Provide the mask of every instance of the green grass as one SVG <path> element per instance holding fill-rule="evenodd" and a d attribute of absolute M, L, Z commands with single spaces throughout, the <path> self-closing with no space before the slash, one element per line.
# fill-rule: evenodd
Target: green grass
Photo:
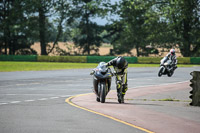
<path fill-rule="evenodd" d="M 134 101 L 132 100 L 139 101 L 148 101 L 159 102 L 157 101 L 166 102 L 164 101 L 173 102 L 192 102 L 192 100 L 180 100 L 173 98 L 168 98 L 164 99 L 126 99 L 124 100 Z M 118 99 L 116 98 L 105 98 L 108 99 Z"/>
<path fill-rule="evenodd" d="M 169 98 L 165 99 L 160 99 L 157 101 L 174 101 L 179 102 L 180 100 Z"/>
<path fill-rule="evenodd" d="M 128 67 L 159 67 L 159 64 L 128 64 Z"/>
<path fill-rule="evenodd" d="M 0 61 L 0 72 L 20 71 L 32 71 L 49 70 L 55 70 L 70 69 L 74 69 L 91 68 L 95 68 L 97 65 L 97 63 L 65 63 L 47 62 L 14 62 L 4 61 Z M 159 67 L 159 64 L 129 64 L 129 67 Z M 192 67 L 196 65 L 194 65 L 178 65 L 178 67 Z M 199 64 L 198 66 L 200 66 Z"/>
<path fill-rule="evenodd" d="M 73 69 L 90 68 L 94 68 L 98 65 L 97 64 L 91 63 L 58 63 L 52 62 L 54 63 L 50 62 L 0 62 L 0 72 L 4 72 L 17 71 L 32 71 L 49 70 L 56 70 L 69 69 Z"/>

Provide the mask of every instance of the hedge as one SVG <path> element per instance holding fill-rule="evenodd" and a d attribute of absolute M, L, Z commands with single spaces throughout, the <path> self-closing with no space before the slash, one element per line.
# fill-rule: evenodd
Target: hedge
<path fill-rule="evenodd" d="M 190 64 L 190 57 L 178 57 L 177 60 L 178 60 L 178 64 Z"/>
<path fill-rule="evenodd" d="M 87 56 L 87 62 L 90 63 L 98 63 L 104 61 L 102 62 L 107 62 L 117 57 L 115 56 Z M 129 63 L 137 63 L 137 57 L 124 57 L 128 62 Z"/>
<path fill-rule="evenodd" d="M 190 59 L 190 63 L 193 64 L 200 64 L 200 57 L 191 57 Z"/>
<path fill-rule="evenodd" d="M 161 59 L 164 57 L 138 57 L 138 63 L 145 64 L 159 64 Z M 178 64 L 190 64 L 190 59 L 192 58 L 188 57 L 178 57 L 177 60 L 178 60 Z M 193 64 L 197 64 L 197 60 L 196 62 Z"/>
<path fill-rule="evenodd" d="M 160 60 L 164 57 L 138 57 L 138 63 L 145 64 L 160 64 Z"/>
<path fill-rule="evenodd" d="M 37 55 L 0 55 L 0 61 L 37 61 Z"/>
<path fill-rule="evenodd" d="M 116 57 L 114 56 L 87 56 L 87 63 L 96 63 L 103 62 L 107 62 L 113 59 L 114 58 Z"/>
<path fill-rule="evenodd" d="M 136 57 L 125 57 L 125 58 L 128 62 L 129 63 L 137 63 L 138 62 L 138 58 Z"/>
<path fill-rule="evenodd" d="M 26 55 L 0 55 L 0 61 L 31 61 L 48 62 L 61 62 L 86 63 L 98 63 L 102 61 L 107 62 L 117 57 L 115 56 L 48 56 Z M 128 62 L 129 63 L 134 63 L 147 64 L 151 64 L 151 63 L 155 64 L 159 64 L 161 59 L 164 57 L 125 57 L 125 58 Z M 178 64 L 200 64 L 200 57 L 178 57 Z"/>
<path fill-rule="evenodd" d="M 38 56 L 37 60 L 40 62 L 69 62 L 76 63 L 77 62 L 82 63 L 86 63 L 87 62 L 86 57 L 87 56 Z"/>

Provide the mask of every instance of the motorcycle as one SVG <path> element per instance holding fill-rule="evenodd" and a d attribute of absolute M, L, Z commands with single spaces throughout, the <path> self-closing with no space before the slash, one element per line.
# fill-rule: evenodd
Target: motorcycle
<path fill-rule="evenodd" d="M 162 75 L 166 75 L 167 73 L 168 77 L 171 77 L 173 75 L 174 71 L 174 67 L 172 65 L 172 60 L 171 60 L 166 57 L 164 57 L 161 61 L 160 66 L 159 73 L 158 71 L 158 76 L 161 77 Z"/>
<path fill-rule="evenodd" d="M 94 69 L 93 70 L 90 74 L 93 75 L 93 91 L 96 95 L 96 101 L 98 102 L 105 103 L 105 100 L 108 93 L 110 91 L 111 85 L 112 76 L 113 76 L 111 69 L 108 66 L 107 67 L 105 62 L 100 62 L 96 68 Z"/>

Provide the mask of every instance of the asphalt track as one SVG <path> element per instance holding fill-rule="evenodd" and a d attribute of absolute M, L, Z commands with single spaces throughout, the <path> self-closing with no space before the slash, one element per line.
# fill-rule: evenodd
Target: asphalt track
<path fill-rule="evenodd" d="M 181 120 L 186 120 L 191 122 L 187 123 L 187 127 L 195 127 L 194 133 L 196 130 L 196 124 L 200 125 L 200 109 L 197 107 L 192 107 L 188 106 L 190 98 L 188 98 L 191 88 L 186 85 L 186 87 L 182 89 L 176 89 L 172 87 L 166 91 L 161 89 L 160 93 L 158 88 L 149 92 L 147 91 L 149 87 L 165 84 L 169 84 L 173 83 L 182 82 L 187 84 L 191 77 L 189 73 L 196 70 L 200 71 L 200 67 L 194 67 L 190 68 L 178 68 L 174 75 L 170 78 L 166 76 L 161 77 L 157 77 L 158 68 L 128 68 L 128 80 L 129 90 L 127 91 L 126 104 L 118 104 L 115 94 L 114 78 L 113 77 L 112 88 L 113 92 L 109 94 L 106 104 L 96 103 L 95 99 L 91 98 L 95 95 L 91 94 L 91 97 L 85 97 L 90 100 L 91 104 L 97 104 L 97 107 L 105 106 L 110 107 L 117 107 L 112 110 L 112 115 L 115 114 L 115 116 L 108 115 L 114 118 L 123 114 L 131 113 L 131 116 L 135 116 L 133 124 L 139 127 L 134 127 L 126 123 L 132 123 L 123 118 L 117 121 L 110 118 L 83 110 L 66 103 L 65 100 L 77 95 L 82 94 L 91 93 L 92 81 L 92 78 L 89 74 L 91 69 L 68 70 L 50 71 L 9 72 L 0 72 L 0 132 L 3 133 L 36 133 L 53 133 L 57 132 L 64 133 L 68 132 L 73 133 L 83 133 L 94 132 L 98 133 L 107 132 L 114 132 L 119 133 L 124 132 L 129 133 L 142 133 L 147 131 L 140 129 L 147 129 L 148 131 L 163 131 L 164 127 L 166 131 L 170 131 L 170 124 L 163 120 L 159 126 L 154 130 L 154 124 L 148 124 L 144 117 L 158 121 L 157 116 L 164 116 L 171 119 L 174 115 L 174 121 Z M 159 101 L 161 99 L 165 99 L 168 98 L 175 98 L 180 100 L 179 102 Z M 150 110 L 151 112 L 145 117 L 141 114 Z M 136 112 L 137 109 L 143 109 L 139 112 Z M 135 109 L 135 111 L 129 108 L 128 106 Z M 127 113 L 123 113 L 125 110 L 130 112 Z M 128 95 L 130 94 L 134 94 L 133 96 Z M 140 121 L 137 120 L 141 117 Z M 189 130 L 185 130 L 186 133 Z"/>

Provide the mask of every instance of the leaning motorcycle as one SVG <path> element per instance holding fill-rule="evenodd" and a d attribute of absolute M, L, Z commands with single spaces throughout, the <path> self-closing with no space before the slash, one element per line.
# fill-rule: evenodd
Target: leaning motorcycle
<path fill-rule="evenodd" d="M 105 62 L 100 62 L 96 68 L 92 71 L 91 75 L 93 75 L 93 91 L 96 95 L 96 101 L 98 102 L 105 103 L 106 96 L 110 90 L 111 87 L 112 73 L 111 69 L 107 66 Z"/>
<path fill-rule="evenodd" d="M 168 77 L 171 77 L 173 75 L 174 71 L 174 69 L 172 65 L 172 61 L 166 57 L 161 60 L 159 71 L 158 74 L 159 77 L 163 76 L 161 75 L 166 75 L 167 73 Z"/>

